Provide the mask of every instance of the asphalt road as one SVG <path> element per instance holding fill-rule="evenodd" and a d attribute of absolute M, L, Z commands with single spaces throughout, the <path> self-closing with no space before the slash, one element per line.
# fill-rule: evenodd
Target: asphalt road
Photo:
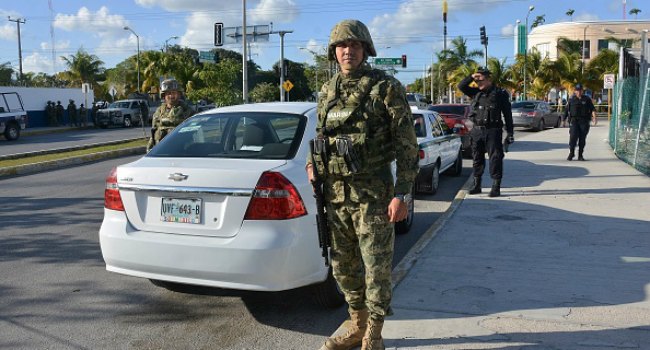
<path fill-rule="evenodd" d="M 0 348 L 5 349 L 189 349 L 300 349 L 317 348 L 347 317 L 345 307 L 329 310 L 316 306 L 305 289 L 276 293 L 256 293 L 207 288 L 192 288 L 176 293 L 153 285 L 147 280 L 106 272 L 98 242 L 98 231 L 102 220 L 104 179 L 111 167 L 138 158 L 128 157 L 36 174 L 0 180 L 0 223 L 0 335 Z M 442 177 L 439 192 L 434 196 L 417 196 L 415 221 L 411 233 L 397 237 L 395 264 L 403 257 L 414 243 L 447 208 L 470 174 L 469 161 L 465 159 L 465 168 L 461 177 Z"/>
<path fill-rule="evenodd" d="M 143 137 L 143 131 L 141 127 L 135 127 L 131 128 L 91 129 L 76 130 L 52 133 L 32 135 L 27 134 L 21 136 L 17 141 L 8 141 L 3 138 L 0 141 L 0 155 L 6 155 L 47 150 L 66 148 L 107 142 L 111 141 Z M 146 127 L 146 132 L 149 132 L 150 127 Z"/>

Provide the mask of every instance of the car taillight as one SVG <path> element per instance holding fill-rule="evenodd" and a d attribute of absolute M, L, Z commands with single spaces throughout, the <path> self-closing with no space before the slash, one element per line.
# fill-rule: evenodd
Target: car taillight
<path fill-rule="evenodd" d="M 252 198 L 248 206 L 244 220 L 281 220 L 299 217 L 307 214 L 307 210 L 301 197 L 294 185 L 285 177 L 281 173 L 267 171 L 262 174 L 253 192 Z"/>
<path fill-rule="evenodd" d="M 419 159 L 425 159 L 425 154 L 424 150 L 422 150 L 420 149 L 418 153 Z"/>
<path fill-rule="evenodd" d="M 104 202 L 105 208 L 120 211 L 125 211 L 124 207 L 119 191 L 117 183 L 116 168 L 114 167 L 110 172 L 106 179 L 105 188 L 104 198 Z"/>
<path fill-rule="evenodd" d="M 526 115 L 525 116 L 529 117 L 533 117 L 535 116 L 535 112 L 528 112 L 524 114 Z"/>

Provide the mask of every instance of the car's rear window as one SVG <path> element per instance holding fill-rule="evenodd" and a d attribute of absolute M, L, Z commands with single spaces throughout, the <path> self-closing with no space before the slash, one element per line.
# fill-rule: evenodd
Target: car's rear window
<path fill-rule="evenodd" d="M 532 102 L 527 102 L 523 101 L 525 102 L 516 102 L 511 105 L 512 108 L 527 109 L 535 109 L 536 103 Z"/>
<path fill-rule="evenodd" d="M 301 115 L 274 113 L 223 113 L 217 114 L 198 115 L 187 120 L 177 127 L 149 152 L 147 156 L 160 157 L 201 157 L 268 159 L 289 159 L 293 158 L 302 140 L 307 118 Z"/>
<path fill-rule="evenodd" d="M 458 106 L 438 105 L 433 105 L 435 106 L 431 106 L 427 109 L 435 111 L 439 113 L 448 114 L 454 114 L 462 116 L 466 115 L 465 114 L 465 109 L 468 107 L 464 106 Z"/>

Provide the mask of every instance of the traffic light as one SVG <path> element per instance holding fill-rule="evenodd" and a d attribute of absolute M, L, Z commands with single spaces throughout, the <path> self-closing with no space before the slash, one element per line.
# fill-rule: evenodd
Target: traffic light
<path fill-rule="evenodd" d="M 223 44 L 223 23 L 215 23 L 214 26 L 214 45 L 217 46 L 222 46 Z"/>
<path fill-rule="evenodd" d="M 407 66 L 407 57 L 406 55 L 402 55 L 402 68 L 406 68 Z"/>
<path fill-rule="evenodd" d="M 481 26 L 480 29 L 480 41 L 482 45 L 487 45 L 488 40 L 486 34 L 485 26 Z"/>

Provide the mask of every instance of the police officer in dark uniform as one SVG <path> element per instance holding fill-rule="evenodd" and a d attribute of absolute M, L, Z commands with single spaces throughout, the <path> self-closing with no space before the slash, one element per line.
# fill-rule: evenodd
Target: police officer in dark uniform
<path fill-rule="evenodd" d="M 500 196 L 500 189 L 503 172 L 503 159 L 504 155 L 502 134 L 504 125 L 507 133 L 506 142 L 510 143 L 514 142 L 513 122 L 510 99 L 507 92 L 493 84 L 490 78 L 490 72 L 487 68 L 479 67 L 477 72 L 459 82 L 458 88 L 465 94 L 473 99 L 471 104 L 472 110 L 470 117 L 473 124 L 470 133 L 473 162 L 474 184 L 469 193 L 474 194 L 481 193 L 481 180 L 485 166 L 485 152 L 487 151 L 489 158 L 490 172 L 493 182 L 489 197 L 495 197 Z M 473 81 L 477 87 L 471 86 Z"/>
<path fill-rule="evenodd" d="M 567 108 L 565 109 L 564 118 L 569 117 L 570 127 L 569 134 L 570 132 L 569 146 L 570 152 L 566 160 L 571 161 L 575 155 L 575 150 L 576 142 L 578 145 L 578 160 L 584 161 L 583 153 L 586 142 L 586 138 L 590 128 L 590 117 L 595 127 L 597 123 L 595 108 L 591 99 L 587 96 L 583 95 L 583 90 L 582 85 L 578 83 L 574 88 L 574 94 L 567 103 Z"/>

